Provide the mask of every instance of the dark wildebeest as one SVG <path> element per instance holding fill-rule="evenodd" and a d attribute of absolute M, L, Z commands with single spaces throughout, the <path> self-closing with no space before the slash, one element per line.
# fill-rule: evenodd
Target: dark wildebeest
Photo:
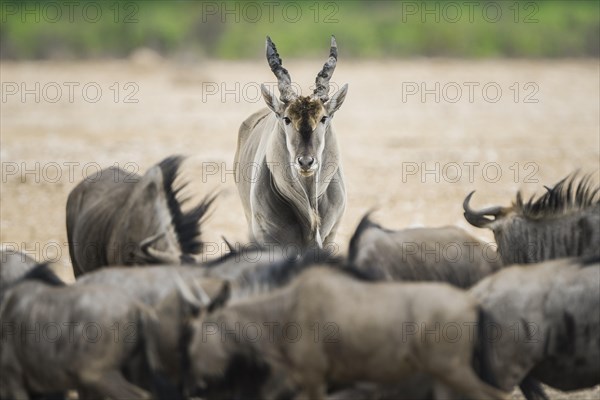
<path fill-rule="evenodd" d="M 265 85 L 261 86 L 263 96 L 268 107 L 252 115 L 243 122 L 239 130 L 237 150 L 235 156 L 235 179 L 253 240 L 260 244 L 293 246 L 300 251 L 309 247 L 321 247 L 333 241 L 339 223 L 345 209 L 346 195 L 337 142 L 332 127 L 332 118 L 344 101 L 347 91 L 347 84 L 329 98 L 329 83 L 337 62 L 337 44 L 332 36 L 330 56 L 316 79 L 316 88 L 311 96 L 299 96 L 292 90 L 290 74 L 283 67 L 275 46 L 267 36 L 266 55 L 271 69 L 277 78 L 281 98 L 277 98 Z"/>
<path fill-rule="evenodd" d="M 0 397 L 4 399 L 28 399 L 31 394 L 54 394 L 73 389 L 78 390 L 82 399 L 108 397 L 115 399 L 150 398 L 149 392 L 129 382 L 123 373 L 135 374 L 138 368 L 153 371 L 151 350 L 147 344 L 148 325 L 156 323 L 156 317 L 150 309 L 120 291 L 101 286 L 67 286 L 43 263 L 36 267 L 8 289 L 0 308 L 2 350 L 0 354 Z"/>
<path fill-rule="evenodd" d="M 494 247 L 480 241 L 461 229 L 456 227 L 407 229 L 396 231 L 386 229 L 372 222 L 367 214 L 361 221 L 350 241 L 348 260 L 349 264 L 380 280 L 397 281 L 442 281 L 461 288 L 468 288 L 504 267 Z M 406 398 L 406 387 L 391 387 L 385 388 L 373 385 L 346 390 L 339 398 L 367 393 L 371 396 L 383 399 Z M 518 382 L 526 398 L 530 399 L 543 392 L 539 384 L 528 377 L 524 382 Z M 430 385 L 423 379 L 419 385 L 422 390 Z M 408 397 L 423 398 L 416 394 Z"/>
<path fill-rule="evenodd" d="M 202 306 L 207 307 L 211 301 L 216 300 L 217 294 L 221 292 L 224 285 L 228 285 L 227 281 L 222 279 L 207 277 L 203 268 L 199 266 L 148 266 L 134 267 L 107 267 L 84 275 L 77 279 L 75 286 L 102 285 L 129 295 L 153 309 L 157 316 L 159 325 L 153 331 L 159 340 L 153 345 L 154 351 L 158 358 L 159 371 L 182 395 L 185 375 L 181 372 L 188 370 L 188 361 L 184 349 L 189 340 L 188 320 L 197 314 Z"/>
<path fill-rule="evenodd" d="M 192 362 L 191 372 L 195 381 L 205 385 L 207 397 L 276 399 L 293 397 L 315 399 L 324 398 L 328 385 L 353 383 L 360 380 L 384 383 L 396 382 L 420 370 L 435 378 L 438 395 L 444 395 L 450 389 L 474 398 L 504 399 L 505 394 L 481 381 L 471 367 L 476 332 L 454 336 L 451 341 L 446 334 L 431 334 L 431 330 L 440 329 L 449 324 L 463 328 L 483 321 L 484 317 L 475 300 L 463 291 L 442 283 L 374 283 L 361 281 L 349 275 L 350 269 L 344 272 L 328 268 L 313 267 L 302 273 L 288 285 L 269 293 L 244 299 L 200 316 L 193 324 L 193 338 L 189 349 Z"/>
<path fill-rule="evenodd" d="M 414 228 L 395 231 L 384 228 L 370 220 L 368 213 L 360 222 L 350 242 L 348 257 L 348 262 L 355 267 L 376 275 L 382 280 L 419 281 L 443 281 L 462 288 L 468 288 L 478 281 L 501 268 L 502 264 L 494 246 L 482 242 L 458 227 L 424 228 Z"/>
<path fill-rule="evenodd" d="M 4 293 L 8 288 L 12 284 L 20 279 L 36 265 L 35 260 L 25 254 L 15 250 L 5 248 L 0 250 L 0 301 L 1 301 Z"/>
<path fill-rule="evenodd" d="M 463 202 L 464 215 L 468 222 L 477 227 L 492 228 L 503 262 L 507 265 L 518 263 L 532 263 L 566 257 L 575 257 L 600 256 L 600 204 L 599 187 L 592 188 L 589 175 L 577 182 L 577 174 L 573 174 L 557 183 L 553 188 L 546 188 L 547 192 L 537 199 L 533 197 L 524 203 L 520 191 L 511 207 L 491 207 L 478 211 L 471 209 L 469 203 L 474 192 L 470 193 Z"/>
<path fill-rule="evenodd" d="M 600 314 L 598 310 L 600 303 L 600 257 L 589 259 L 564 259 L 535 264 L 526 264 L 509 267 L 479 282 L 470 291 L 479 301 L 482 307 L 498 325 L 492 341 L 493 350 L 490 362 L 499 387 L 507 391 L 528 375 L 535 379 L 560 390 L 577 390 L 600 384 Z"/>
<path fill-rule="evenodd" d="M 74 267 L 75 276 L 109 265 L 179 264 L 193 261 L 202 248 L 200 237 L 201 221 L 215 197 L 208 198 L 186 212 L 182 212 L 182 204 L 186 201 L 178 199 L 178 195 L 186 185 L 175 186 L 175 181 L 178 176 L 183 157 L 173 156 L 150 168 L 144 176 L 129 173 L 119 168 L 112 167 L 102 170 L 99 178 L 93 180 L 87 179 L 80 183 L 69 195 L 67 205 L 67 232 L 70 256 Z"/>
<path fill-rule="evenodd" d="M 326 262 L 333 268 L 337 268 L 337 259 L 330 258 L 326 251 L 310 252 L 299 258 L 287 258 L 263 249 L 253 248 L 242 252 L 232 252 L 218 259 L 203 264 L 184 266 L 112 267 L 98 270 L 84 275 L 77 279 L 76 285 L 102 285 L 119 289 L 154 309 L 161 324 L 161 340 L 158 347 L 163 373 L 174 384 L 180 386 L 183 382 L 182 370 L 187 360 L 180 354 L 178 346 L 187 340 L 186 324 L 190 317 L 198 312 L 199 307 L 215 300 L 225 284 L 230 287 L 231 297 L 236 299 L 243 298 L 266 292 L 286 284 L 305 269 L 312 267 L 318 261 Z M 185 287 L 189 287 L 189 292 L 200 301 L 190 301 L 190 296 L 185 296 L 180 284 L 181 280 L 185 281 Z"/>

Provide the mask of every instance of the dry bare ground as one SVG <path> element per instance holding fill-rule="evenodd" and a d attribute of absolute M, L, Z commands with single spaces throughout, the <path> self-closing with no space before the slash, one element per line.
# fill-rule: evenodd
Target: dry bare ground
<path fill-rule="evenodd" d="M 477 190 L 473 203 L 476 207 L 493 204 L 509 205 L 519 188 L 527 194 L 543 193 L 543 185 L 551 185 L 576 169 L 597 174 L 599 166 L 599 73 L 597 60 L 529 61 L 490 60 L 486 61 L 431 60 L 355 62 L 344 60 L 342 54 L 334 79 L 336 84 L 350 83 L 349 95 L 333 121 L 341 147 L 348 194 L 347 210 L 336 238 L 342 253 L 357 223 L 366 210 L 376 208 L 375 219 L 390 227 L 458 225 L 489 241 L 491 234 L 468 226 L 462 215 L 462 200 L 469 191 Z M 1 147 L 2 173 L 0 242 L 30 252 L 37 259 L 58 259 L 61 276 L 72 280 L 65 228 L 65 206 L 69 191 L 85 176 L 93 177 L 98 167 L 116 165 L 140 172 L 167 156 L 179 152 L 193 157 L 185 164 L 186 176 L 194 180 L 189 190 L 196 198 L 220 191 L 216 207 L 205 226 L 206 258 L 213 258 L 225 249 L 220 240 L 222 234 L 231 241 L 247 242 L 247 226 L 231 173 L 238 126 L 247 115 L 264 106 L 258 90 L 260 83 L 274 80 L 265 62 L 236 62 L 208 61 L 196 64 L 175 64 L 161 59 L 136 59 L 125 61 L 62 63 L 0 63 L 2 78 Z M 307 91 L 324 60 L 284 60 L 294 79 Z M 552 391 L 552 398 L 600 399 L 600 388 L 568 395 Z M 34 90 L 22 98 L 23 89 Z"/>

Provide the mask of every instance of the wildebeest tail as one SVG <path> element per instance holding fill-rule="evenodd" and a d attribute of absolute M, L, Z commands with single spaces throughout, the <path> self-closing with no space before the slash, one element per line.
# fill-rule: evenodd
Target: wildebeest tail
<path fill-rule="evenodd" d="M 155 312 L 148 308 L 144 308 L 140 314 L 140 328 L 141 332 L 138 333 L 142 349 L 144 364 L 143 368 L 147 373 L 150 379 L 151 389 L 157 399 L 164 400 L 184 400 L 183 394 L 165 375 L 162 363 L 159 354 L 159 321 Z"/>
<path fill-rule="evenodd" d="M 494 322 L 492 316 L 480 306 L 478 308 L 477 335 L 473 357 L 473 366 L 478 375 L 484 382 L 497 388 L 499 388 L 498 383 L 492 368 L 492 354 L 493 350 L 492 345 L 492 339 L 489 333 L 489 328 Z"/>
<path fill-rule="evenodd" d="M 542 386 L 539 382 L 528 375 L 523 380 L 519 385 L 519 387 L 524 397 L 528 400 L 549 400 Z"/>

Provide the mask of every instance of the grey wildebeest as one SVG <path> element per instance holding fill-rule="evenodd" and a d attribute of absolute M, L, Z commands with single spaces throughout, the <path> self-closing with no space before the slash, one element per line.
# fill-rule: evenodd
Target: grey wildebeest
<path fill-rule="evenodd" d="M 119 267 L 113 266 L 88 273 L 78 278 L 75 286 L 100 285 L 125 293 L 153 309 L 158 319 L 151 338 L 159 338 L 156 342 L 152 341 L 153 351 L 157 358 L 155 369 L 174 387 L 183 395 L 185 375 L 181 372 L 188 369 L 188 361 L 184 349 L 189 340 L 188 320 L 199 313 L 200 307 L 207 307 L 213 301 L 218 301 L 217 296 L 229 282 L 218 278 L 207 277 L 203 268 L 199 266 L 145 266 Z M 141 377 L 147 382 L 151 377 Z"/>
<path fill-rule="evenodd" d="M 463 205 L 465 218 L 471 224 L 477 227 L 492 228 L 503 262 L 507 265 L 518 263 L 532 263 L 564 257 L 575 257 L 600 256 L 600 203 L 599 188 L 591 186 L 589 174 L 577 182 L 577 173 L 558 182 L 553 188 L 546 187 L 547 192 L 538 198 L 533 197 L 527 201 L 523 201 L 521 193 L 517 194 L 516 201 L 509 207 L 496 206 L 477 211 L 470 208 L 470 201 L 474 191 L 465 198 Z"/>
<path fill-rule="evenodd" d="M 286 284 L 305 269 L 310 267 L 320 260 L 335 268 L 335 260 L 324 251 L 306 253 L 303 257 L 295 258 L 280 257 L 278 253 L 270 252 L 264 249 L 254 247 L 241 251 L 232 252 L 220 258 L 207 263 L 187 266 L 166 266 L 122 267 L 114 266 L 97 270 L 83 275 L 77 279 L 76 285 L 101 285 L 117 289 L 144 303 L 155 311 L 160 325 L 155 330 L 160 340 L 154 347 L 159 358 L 160 373 L 183 393 L 185 375 L 181 372 L 187 370 L 189 361 L 182 349 L 189 340 L 188 320 L 199 312 L 201 307 L 219 302 L 218 294 L 225 293 L 225 285 L 232 298 L 242 298 L 265 292 Z"/>
<path fill-rule="evenodd" d="M 477 239 L 458 227 L 424 228 L 415 228 L 392 231 L 372 222 L 368 214 L 363 217 L 350 241 L 348 257 L 348 262 L 355 267 L 376 275 L 382 280 L 419 281 L 443 281 L 462 288 L 468 288 L 484 277 L 493 273 L 503 266 L 495 249 L 495 245 L 491 246 Z"/>
<path fill-rule="evenodd" d="M 600 384 L 600 315 L 598 311 L 600 304 L 600 257 L 586 259 L 563 259 L 534 264 L 525 264 L 512 266 L 482 280 L 470 290 L 497 325 L 491 345 L 490 365 L 500 388 L 508 390 L 527 376 L 561 390 L 577 390 Z"/>
<path fill-rule="evenodd" d="M 473 398 L 503 399 L 505 394 L 480 380 L 471 367 L 476 331 L 472 335 L 462 334 L 450 341 L 447 335 L 423 334 L 428 329 L 441 329 L 447 324 L 460 327 L 473 326 L 484 319 L 484 315 L 473 298 L 460 290 L 442 283 L 418 283 L 364 282 L 350 275 L 350 270 L 338 271 L 331 268 L 313 267 L 301 274 L 288 285 L 265 294 L 246 298 L 201 315 L 193 324 L 193 333 L 190 349 L 193 380 L 205 385 L 207 398 L 259 398 L 263 399 L 292 398 L 323 399 L 329 385 L 368 381 L 383 383 L 396 382 L 420 370 L 435 378 L 437 395 L 444 395 L 453 390 Z"/>
<path fill-rule="evenodd" d="M 208 198 L 196 205 L 186 212 L 181 211 L 184 201 L 177 197 L 186 184 L 175 187 L 175 181 L 178 176 L 183 157 L 173 156 L 166 159 L 149 169 L 143 177 L 118 168 L 112 167 L 102 170 L 99 177 L 82 181 L 69 195 L 67 205 L 67 232 L 70 254 L 76 276 L 103 266 L 114 265 L 176 264 L 191 262 L 202 249 L 201 234 L 201 221 L 215 197 Z"/>
<path fill-rule="evenodd" d="M 0 317 L 2 324 L 0 362 L 0 397 L 4 399 L 28 399 L 30 395 L 38 395 L 62 393 L 72 389 L 78 390 L 82 399 L 109 397 L 113 399 L 150 398 L 149 392 L 129 382 L 123 373 L 134 373 L 139 368 L 152 370 L 150 353 L 146 341 L 147 327 L 156 319 L 150 309 L 121 292 L 102 286 L 67 286 L 43 263 L 34 268 L 7 290 L 4 300 L 0 306 Z"/>
<path fill-rule="evenodd" d="M 267 37 L 266 54 L 271 70 L 277 76 L 280 99 L 265 86 L 261 86 L 263 97 L 268 107 L 252 115 L 243 122 L 239 130 L 237 150 L 235 156 L 235 179 L 253 240 L 262 245 L 294 246 L 300 250 L 310 247 L 320 247 L 333 241 L 339 223 L 345 209 L 346 195 L 338 146 L 331 122 L 335 113 L 341 106 L 347 93 L 347 84 L 329 98 L 330 80 L 337 63 L 337 44 L 332 36 L 329 59 L 316 77 L 316 88 L 311 96 L 299 96 L 292 90 L 290 73 L 283 67 L 274 43 Z"/>

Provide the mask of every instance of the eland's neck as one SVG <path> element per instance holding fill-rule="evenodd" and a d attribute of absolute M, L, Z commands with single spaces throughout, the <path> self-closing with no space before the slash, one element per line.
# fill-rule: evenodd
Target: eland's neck
<path fill-rule="evenodd" d="M 314 174 L 308 177 L 301 176 L 295 166 L 290 163 L 290 158 L 285 141 L 285 136 L 276 123 L 265 150 L 265 159 L 272 176 L 275 188 L 282 197 L 289 201 L 295 213 L 304 226 L 304 230 L 310 233 L 309 238 L 321 248 L 323 244 L 320 232 L 319 198 L 326 190 L 329 182 L 337 170 L 337 143 L 333 142 L 335 150 L 329 149 L 327 142 L 319 167 Z M 329 129 L 326 135 L 326 140 L 334 137 Z"/>

